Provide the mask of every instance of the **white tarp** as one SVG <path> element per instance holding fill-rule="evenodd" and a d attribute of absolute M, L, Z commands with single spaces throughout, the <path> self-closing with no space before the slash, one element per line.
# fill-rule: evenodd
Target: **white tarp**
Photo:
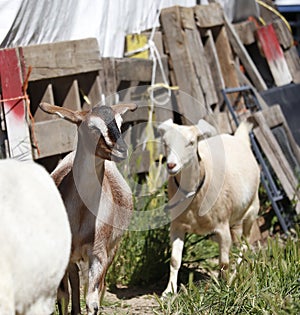
<path fill-rule="evenodd" d="M 195 6 L 196 0 L 92 0 L 0 0 L 0 42 L 2 48 L 7 47 L 25 46 L 30 45 L 94 37 L 98 39 L 101 55 L 105 57 L 123 57 L 125 34 L 137 33 L 151 28 L 155 25 L 158 9 L 175 5 L 188 6 Z"/>

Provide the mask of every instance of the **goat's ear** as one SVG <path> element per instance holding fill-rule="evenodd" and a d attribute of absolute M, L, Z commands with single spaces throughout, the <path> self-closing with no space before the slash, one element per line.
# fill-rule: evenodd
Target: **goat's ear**
<path fill-rule="evenodd" d="M 137 105 L 133 103 L 124 104 L 120 103 L 122 104 L 113 105 L 111 106 L 114 111 L 115 112 L 120 114 L 121 115 L 125 114 L 128 110 L 133 111 L 137 109 Z"/>
<path fill-rule="evenodd" d="M 44 103 L 40 103 L 39 107 L 44 111 L 47 113 L 52 114 L 58 115 L 60 117 L 71 122 L 79 125 L 84 119 L 88 112 L 89 111 L 73 111 L 69 109 L 58 106 L 53 105 L 43 102 Z"/>
<path fill-rule="evenodd" d="M 162 135 L 173 125 L 173 121 L 171 118 L 167 120 L 158 125 L 157 130 L 158 128 L 158 130 Z"/>
<path fill-rule="evenodd" d="M 196 126 L 198 131 L 198 140 L 205 139 L 203 138 L 208 138 L 214 136 L 218 134 L 216 128 L 204 120 L 202 119 L 200 119 L 197 124 Z"/>

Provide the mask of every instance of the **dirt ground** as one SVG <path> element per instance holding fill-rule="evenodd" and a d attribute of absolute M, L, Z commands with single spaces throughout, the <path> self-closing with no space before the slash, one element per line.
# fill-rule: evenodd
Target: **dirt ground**
<path fill-rule="evenodd" d="M 166 286 L 168 279 L 168 275 L 163 279 L 147 287 L 124 287 L 118 286 L 117 288 L 109 289 L 106 292 L 100 314 L 103 315 L 153 315 L 164 314 L 160 309 L 158 300 Z M 188 285 L 190 271 L 193 272 L 193 281 L 197 282 L 209 278 L 213 272 L 214 276 L 218 275 L 218 271 L 213 271 L 209 272 L 197 264 L 195 266 L 191 265 L 186 266 L 186 265 L 181 266 L 179 274 L 178 284 Z M 212 262 L 217 263 L 216 258 Z"/>
<path fill-rule="evenodd" d="M 160 296 L 164 287 L 162 286 L 165 284 L 158 283 L 147 287 L 120 287 L 107 290 L 104 298 L 104 302 L 100 313 L 102 315 L 148 315 L 159 314 L 159 305 L 157 299 L 154 295 Z"/>

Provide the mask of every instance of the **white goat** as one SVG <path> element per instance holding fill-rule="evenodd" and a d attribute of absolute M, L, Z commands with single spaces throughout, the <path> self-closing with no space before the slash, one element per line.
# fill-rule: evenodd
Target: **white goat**
<path fill-rule="evenodd" d="M 68 269 L 72 291 L 72 314 L 80 314 L 79 291 L 79 281 L 75 264 L 81 260 L 89 262 L 88 287 L 86 298 L 87 314 L 98 314 L 100 296 L 103 291 L 106 272 L 114 257 L 123 232 L 128 228 L 133 209 L 133 203 L 131 190 L 115 165 L 114 161 L 121 161 L 127 157 L 127 147 L 121 136 L 121 115 L 128 110 L 136 110 L 136 104 L 121 104 L 110 107 L 104 106 L 98 106 L 87 112 L 76 112 L 56 106 L 43 103 L 39 106 L 48 113 L 55 114 L 78 125 L 78 141 L 76 152 L 67 156 L 52 174 L 53 178 L 59 186 L 69 217 L 72 233 L 72 247 L 70 263 Z M 67 277 L 66 273 L 61 289 L 66 299 L 65 307 L 68 306 Z M 61 305 L 59 310 L 63 312 Z"/>
<path fill-rule="evenodd" d="M 71 245 L 71 233 L 67 215 L 62 199 L 53 181 L 44 168 L 33 162 L 22 162 L 8 159 L 0 161 L 0 249 L 1 253 L 0 264 L 0 315 L 48 315 L 54 312 L 57 289 L 68 265 Z"/>
<path fill-rule="evenodd" d="M 196 126 L 179 126 L 168 120 L 160 125 L 159 127 L 165 147 L 169 177 L 168 185 L 169 205 L 171 217 L 170 236 L 172 247 L 170 266 L 170 278 L 164 294 L 177 292 L 177 279 L 182 257 L 182 252 L 184 244 L 184 237 L 186 233 L 195 233 L 201 235 L 214 233 L 219 246 L 219 262 L 221 270 L 227 270 L 229 263 L 229 253 L 232 241 L 240 240 L 242 234 L 248 238 L 253 223 L 257 215 L 259 208 L 258 190 L 260 178 L 259 167 L 251 150 L 248 132 L 250 127 L 247 122 L 243 122 L 233 136 L 225 134 L 215 136 L 199 141 L 204 133 Z"/>

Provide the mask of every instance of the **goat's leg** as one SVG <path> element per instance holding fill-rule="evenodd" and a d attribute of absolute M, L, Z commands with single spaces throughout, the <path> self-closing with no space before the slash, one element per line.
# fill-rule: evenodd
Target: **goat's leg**
<path fill-rule="evenodd" d="M 255 220 L 256 220 L 260 205 L 258 193 L 257 191 L 255 198 L 247 211 L 246 215 L 243 222 L 243 234 L 248 241 L 251 231 L 251 229 Z"/>
<path fill-rule="evenodd" d="M 171 259 L 170 262 L 170 274 L 169 281 L 167 287 L 163 293 L 163 296 L 165 296 L 169 293 L 177 293 L 177 281 L 179 269 L 181 265 L 182 257 L 182 253 L 184 245 L 184 240 L 185 232 L 180 230 L 173 230 L 171 225 L 170 239 L 172 247 Z"/>
<path fill-rule="evenodd" d="M 69 296 L 68 281 L 68 272 L 67 270 L 60 284 L 58 289 L 57 298 L 58 310 L 60 315 L 67 315 L 68 313 Z"/>
<path fill-rule="evenodd" d="M 71 288 L 71 292 L 72 306 L 71 315 L 76 315 L 81 314 L 80 303 L 80 288 L 79 271 L 78 267 L 76 263 L 70 263 L 68 269 L 69 273 L 69 277 Z"/>
<path fill-rule="evenodd" d="M 221 226 L 217 228 L 215 232 L 216 236 L 216 239 L 219 245 L 219 263 L 221 275 L 222 277 L 226 278 L 226 271 L 228 270 L 229 266 L 229 254 L 232 242 L 231 234 L 230 229 L 228 221 L 227 223 L 225 223 Z"/>
<path fill-rule="evenodd" d="M 248 209 L 242 224 L 242 228 L 239 232 L 239 239 L 241 246 L 239 257 L 237 260 L 237 264 L 241 263 L 244 252 L 248 249 L 248 244 L 245 244 L 245 241 L 248 242 L 250 237 L 251 230 L 254 222 L 256 219 L 259 209 L 259 201 L 258 194 L 257 192 L 256 197 Z M 242 240 L 243 235 L 245 239 L 246 240 Z"/>
<path fill-rule="evenodd" d="M 103 262 L 107 261 L 106 257 L 105 252 L 103 252 L 100 261 L 99 257 L 93 256 L 90 261 L 89 272 L 88 279 L 89 277 L 88 290 L 86 300 L 87 315 L 97 315 L 100 307 L 100 294 L 103 289 L 104 285 L 105 270 L 103 267 Z"/>

